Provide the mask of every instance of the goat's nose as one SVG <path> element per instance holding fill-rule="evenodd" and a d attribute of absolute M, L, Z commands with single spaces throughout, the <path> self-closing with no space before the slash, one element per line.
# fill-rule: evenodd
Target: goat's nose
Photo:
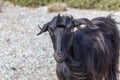
<path fill-rule="evenodd" d="M 55 53 L 55 57 L 58 59 L 61 59 L 63 57 L 62 53 Z"/>
<path fill-rule="evenodd" d="M 58 54 L 58 58 L 60 59 L 64 57 L 63 56 L 62 54 Z"/>
<path fill-rule="evenodd" d="M 54 56 L 56 61 L 58 62 L 62 62 L 64 59 L 64 57 L 62 53 L 55 53 Z"/>

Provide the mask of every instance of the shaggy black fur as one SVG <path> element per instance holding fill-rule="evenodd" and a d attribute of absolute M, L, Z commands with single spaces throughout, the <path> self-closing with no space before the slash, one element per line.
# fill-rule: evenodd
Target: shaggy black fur
<path fill-rule="evenodd" d="M 38 35 L 46 31 L 49 31 L 53 44 L 53 45 L 55 52 L 55 59 L 57 62 L 57 75 L 59 80 L 118 80 L 118 74 L 119 54 L 119 47 L 120 43 L 119 32 L 117 28 L 116 22 L 109 16 L 107 17 L 98 17 L 91 20 L 89 20 L 85 18 L 78 19 L 74 19 L 70 17 L 66 16 L 62 16 L 58 15 L 59 16 L 54 17 L 51 21 L 44 25 L 44 26 L 41 30 L 41 31 Z M 83 29 L 79 29 L 73 32 L 72 30 L 76 27 L 76 28 L 81 27 L 79 26 L 83 24 L 87 27 Z"/>

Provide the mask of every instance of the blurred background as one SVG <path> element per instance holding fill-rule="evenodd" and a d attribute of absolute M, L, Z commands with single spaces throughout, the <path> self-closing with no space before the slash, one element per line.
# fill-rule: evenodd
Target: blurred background
<path fill-rule="evenodd" d="M 36 7 L 48 5 L 56 2 L 60 2 L 61 4 L 61 2 L 66 4 L 66 6 L 67 4 L 69 8 L 70 7 L 82 9 L 92 9 L 107 10 L 120 10 L 120 0 L 6 0 L 4 1 L 9 1 L 15 3 L 13 4 L 17 4 L 21 6 L 34 7 Z"/>
<path fill-rule="evenodd" d="M 54 59 L 53 54 L 54 53 L 52 44 L 49 36 L 47 32 L 39 36 L 35 35 L 39 32 L 38 24 L 42 27 L 43 25 L 52 19 L 52 18 L 60 13 L 62 15 L 72 15 L 75 19 L 81 18 L 85 18 L 92 19 L 96 17 L 101 17 L 99 16 L 105 17 L 110 14 L 112 13 L 113 15 L 112 17 L 119 23 L 120 23 L 120 0 L 0 0 L 0 80 L 57 80 L 56 75 L 56 70 L 55 72 L 56 67 L 56 63 Z M 120 28 L 119 24 L 118 28 Z"/>

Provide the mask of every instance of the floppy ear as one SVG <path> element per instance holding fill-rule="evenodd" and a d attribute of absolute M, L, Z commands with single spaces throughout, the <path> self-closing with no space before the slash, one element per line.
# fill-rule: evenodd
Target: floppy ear
<path fill-rule="evenodd" d="M 38 25 L 38 26 L 41 31 L 36 35 L 39 35 L 47 31 L 48 30 L 48 26 L 49 26 L 47 22 L 42 28 Z"/>
<path fill-rule="evenodd" d="M 79 19 L 74 19 L 73 21 L 75 28 L 77 26 L 79 26 L 79 29 L 83 28 L 83 27 L 87 27 L 91 29 L 98 29 L 99 27 L 95 25 L 89 20 L 86 18 L 83 18 Z M 83 26 L 83 25 L 84 25 L 85 26 Z M 77 28 L 78 28 L 78 27 L 77 27 Z"/>

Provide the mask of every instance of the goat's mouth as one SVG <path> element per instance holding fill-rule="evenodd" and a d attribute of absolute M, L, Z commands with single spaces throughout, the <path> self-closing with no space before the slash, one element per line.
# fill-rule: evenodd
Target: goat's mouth
<path fill-rule="evenodd" d="M 61 63 L 65 61 L 66 57 L 64 54 L 54 53 L 54 57 L 57 63 Z"/>

